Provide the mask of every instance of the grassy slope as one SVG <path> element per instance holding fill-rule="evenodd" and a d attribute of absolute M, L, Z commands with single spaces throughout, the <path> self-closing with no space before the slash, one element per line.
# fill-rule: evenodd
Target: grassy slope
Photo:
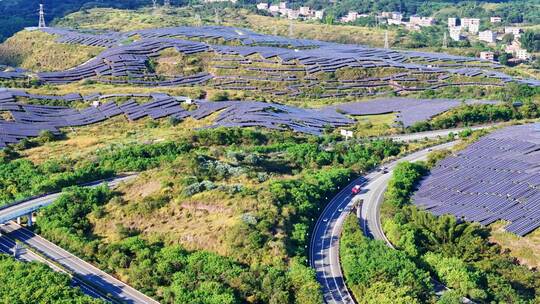
<path fill-rule="evenodd" d="M 17 66 L 34 71 L 58 71 L 68 69 L 83 63 L 99 54 L 104 49 L 97 47 L 84 46 L 56 43 L 54 36 L 38 31 L 23 31 L 18 33 L 0 45 L 0 64 L 4 64 L 13 66 Z"/>
<path fill-rule="evenodd" d="M 530 267 L 540 267 L 540 228 L 525 237 L 519 237 L 512 233 L 506 232 L 503 228 L 507 224 L 500 221 L 491 225 L 491 241 L 498 243 L 504 248 L 510 250 L 511 254 L 518 259 L 521 263 Z"/>
<path fill-rule="evenodd" d="M 93 9 L 83 12 L 71 14 L 58 21 L 58 26 L 66 26 L 84 29 L 89 29 L 93 28 L 122 31 L 146 28 L 187 25 L 196 24 L 195 13 L 192 8 L 172 8 L 174 9 L 154 13 L 148 9 L 130 10 L 100 9 Z M 332 26 L 323 24 L 293 21 L 293 37 L 300 38 L 317 39 L 337 42 L 366 44 L 376 46 L 384 46 L 384 30 L 365 27 L 336 25 Z M 262 33 L 289 36 L 289 20 L 251 14 L 244 10 L 236 11 L 226 8 L 221 15 L 223 25 L 246 27 Z M 210 25 L 215 24 L 214 16 L 202 16 L 203 25 Z M 395 36 L 395 31 L 389 30 L 389 37 L 391 41 Z"/>
<path fill-rule="evenodd" d="M 139 230 L 145 238 L 164 241 L 168 244 L 182 244 L 186 249 L 193 250 L 206 249 L 227 256 L 227 247 L 225 243 L 225 233 L 237 224 L 242 214 L 256 209 L 257 201 L 252 197 L 245 198 L 226 195 L 217 190 L 201 193 L 184 200 L 174 200 L 162 208 L 147 213 L 143 211 L 145 198 L 157 197 L 161 194 L 168 193 L 175 197 L 181 196 L 182 187 L 178 185 L 183 178 L 191 174 L 183 169 L 189 166 L 181 158 L 177 163 L 164 165 L 158 169 L 147 171 L 133 183 L 128 184 L 121 188 L 123 204 L 110 204 L 106 205 L 107 215 L 101 219 L 93 218 L 95 233 L 109 241 L 118 240 L 117 225 L 122 224 L 127 228 Z M 187 119 L 176 126 L 171 126 L 167 119 L 161 119 L 156 123 L 147 117 L 136 122 L 129 122 L 122 116 L 116 117 L 107 121 L 89 126 L 64 129 L 66 136 L 64 140 L 50 142 L 21 151 L 21 156 L 37 164 L 41 164 L 51 159 L 91 159 L 101 149 L 106 149 L 111 146 L 119 146 L 137 143 L 147 143 L 173 140 L 193 134 L 193 130 L 210 124 L 216 115 L 212 115 L 202 120 Z M 227 180 L 228 184 L 241 184 L 258 188 L 251 180 L 243 178 Z M 172 182 L 175 186 L 165 186 Z"/>

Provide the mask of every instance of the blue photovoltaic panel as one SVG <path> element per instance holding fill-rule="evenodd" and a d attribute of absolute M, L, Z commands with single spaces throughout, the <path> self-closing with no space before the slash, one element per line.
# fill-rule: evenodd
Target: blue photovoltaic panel
<path fill-rule="evenodd" d="M 413 198 L 414 203 L 437 215 L 450 214 L 468 221 L 476 221 L 486 225 L 498 220 L 505 220 L 511 223 L 506 226 L 506 230 L 522 236 L 532 232 L 540 226 L 540 123 L 508 127 L 481 138 L 464 150 L 439 162 L 428 177 L 423 180 Z"/>

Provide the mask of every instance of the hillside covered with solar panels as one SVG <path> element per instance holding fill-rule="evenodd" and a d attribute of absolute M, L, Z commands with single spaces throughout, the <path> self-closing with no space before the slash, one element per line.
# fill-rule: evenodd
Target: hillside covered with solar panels
<path fill-rule="evenodd" d="M 373 96 L 391 92 L 398 93 L 417 92 L 455 86 L 475 86 L 500 87 L 510 83 L 538 86 L 539 80 L 513 77 L 500 71 L 501 67 L 496 63 L 473 58 L 435 53 L 372 48 L 359 45 L 347 45 L 311 40 L 295 39 L 259 34 L 246 29 L 211 26 L 138 30 L 130 32 L 81 32 L 58 28 L 46 28 L 41 30 L 55 36 L 58 43 L 80 45 L 105 48 L 103 52 L 90 60 L 64 71 L 47 72 L 15 70 L 0 72 L 1 79 L 25 82 L 29 77 L 44 84 L 68 84 L 84 80 L 108 84 L 125 84 L 141 86 L 186 86 L 201 85 L 220 90 L 251 91 L 261 91 L 273 96 L 321 98 Z M 168 64 L 180 63 L 180 58 L 185 58 L 193 68 L 183 70 L 165 69 Z"/>
<path fill-rule="evenodd" d="M 415 204 L 437 215 L 452 214 L 459 218 L 469 221 L 476 221 L 484 225 L 488 225 L 498 220 L 504 220 L 510 222 L 504 229 L 521 236 L 528 234 L 540 227 L 539 206 L 539 194 L 540 175 L 538 171 L 540 143 L 540 125 L 537 123 L 505 128 L 482 138 L 465 149 L 439 162 L 428 177 L 422 181 L 417 192 L 413 198 Z"/>
<path fill-rule="evenodd" d="M 33 231 L 161 303 L 288 303 L 317 304 L 325 301 L 321 279 L 309 264 L 312 232 L 317 222 L 331 224 L 333 220 L 320 216 L 330 201 L 350 194 L 339 191 L 361 176 L 418 178 L 388 183 L 393 193 L 381 195 L 383 228 L 398 251 L 365 237 L 361 226 L 345 227 L 342 238 L 346 254 L 359 254 L 350 260 L 361 261 L 364 282 L 344 277 L 355 294 L 361 292 L 367 303 L 435 303 L 441 299 L 431 281 L 435 278 L 453 290 L 444 297 L 461 299 L 467 297 L 479 303 L 535 303 L 540 276 L 529 268 L 540 264 L 540 259 L 517 250 L 525 244 L 539 245 L 538 170 L 540 80 L 529 74 L 479 58 L 409 49 L 386 48 L 266 34 L 238 26 L 212 25 L 156 26 L 144 23 L 149 7 L 133 14 L 133 26 L 119 25 L 112 30 L 101 24 L 71 28 L 56 25 L 71 22 L 74 15 L 94 16 L 84 10 L 41 28 L 29 27 L 0 44 L 0 211 L 19 201 L 59 191 L 63 194 L 48 207 L 37 211 Z M 459 140 L 458 149 L 438 154 L 425 152 L 429 161 L 395 174 L 385 166 L 410 154 Z M 81 187 L 85 183 L 132 174 L 137 176 L 114 189 Z M 152 22 L 168 14 L 180 18 L 173 9 L 152 12 Z M 387 209 L 392 194 L 404 202 L 400 209 Z M 447 265 L 458 274 L 444 272 Z M 352 216 L 346 222 L 358 224 Z M 358 234 L 347 236 L 354 228 Z"/>

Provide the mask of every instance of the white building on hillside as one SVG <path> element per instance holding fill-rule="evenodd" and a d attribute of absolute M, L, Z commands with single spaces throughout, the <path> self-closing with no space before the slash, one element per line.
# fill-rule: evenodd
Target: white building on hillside
<path fill-rule="evenodd" d="M 349 11 L 347 15 L 341 18 L 341 21 L 346 23 L 349 22 L 353 22 L 357 20 L 359 16 L 358 12 L 350 11 Z"/>
<path fill-rule="evenodd" d="M 300 7 L 299 10 L 299 14 L 303 16 L 307 16 L 311 15 L 311 11 L 310 7 Z"/>
<path fill-rule="evenodd" d="M 392 12 L 391 17 L 391 19 L 399 21 L 402 21 L 404 17 L 402 13 L 398 12 Z"/>
<path fill-rule="evenodd" d="M 322 10 L 317 10 L 316 12 L 315 10 L 314 17 L 316 19 L 322 20 L 324 16 L 324 11 Z"/>
<path fill-rule="evenodd" d="M 434 25 L 435 22 L 433 17 L 425 17 L 415 16 L 411 16 L 410 19 L 410 24 L 414 26 L 415 25 L 422 27 L 426 27 Z"/>
<path fill-rule="evenodd" d="M 267 3 L 258 3 L 257 5 L 257 9 L 262 10 L 268 10 L 269 8 L 269 4 Z"/>
<path fill-rule="evenodd" d="M 462 37 L 461 34 L 461 26 L 455 26 L 449 28 L 449 34 L 450 38 L 454 41 L 460 41 Z"/>
<path fill-rule="evenodd" d="M 300 16 L 300 12 L 299 10 L 287 9 L 287 18 L 291 20 L 294 20 L 299 18 Z"/>
<path fill-rule="evenodd" d="M 519 40 L 514 40 L 511 44 L 506 46 L 505 48 L 505 52 L 508 53 L 512 54 L 516 59 L 523 60 L 529 60 L 531 57 L 530 53 L 525 49 L 522 48 L 521 43 Z"/>
<path fill-rule="evenodd" d="M 480 24 L 480 19 L 478 18 L 464 18 L 462 19 L 461 20 L 461 24 L 462 28 L 467 29 L 471 33 L 477 33 L 479 32 Z"/>
<path fill-rule="evenodd" d="M 279 11 L 280 10 L 278 5 L 270 5 L 268 11 L 269 9 L 269 12 L 273 14 L 277 14 Z"/>
<path fill-rule="evenodd" d="M 494 16 L 490 17 L 490 22 L 493 23 L 500 23 L 502 22 L 502 18 L 498 16 Z"/>
<path fill-rule="evenodd" d="M 452 18 L 448 18 L 448 27 L 450 28 L 457 27 L 458 23 L 458 19 L 454 17 L 450 17 Z"/>
<path fill-rule="evenodd" d="M 480 58 L 485 60 L 494 61 L 494 52 L 488 51 L 484 51 L 480 53 Z"/>
<path fill-rule="evenodd" d="M 494 32 L 490 30 L 488 30 L 480 32 L 478 37 L 480 41 L 483 41 L 489 43 L 494 43 L 496 42 L 497 34 Z"/>
<path fill-rule="evenodd" d="M 519 49 L 515 51 L 514 57 L 521 60 L 529 60 L 531 57 L 530 53 L 525 49 Z"/>
<path fill-rule="evenodd" d="M 505 27 L 504 31 L 506 35 L 507 34 L 513 34 L 515 38 L 519 38 L 521 36 L 522 30 L 521 28 L 517 27 Z"/>

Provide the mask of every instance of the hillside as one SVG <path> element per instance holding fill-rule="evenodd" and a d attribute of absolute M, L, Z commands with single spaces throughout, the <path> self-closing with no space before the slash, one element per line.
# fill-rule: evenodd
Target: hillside
<path fill-rule="evenodd" d="M 355 178 L 372 174 L 385 179 L 390 162 L 460 138 L 463 148 L 493 130 L 472 131 L 471 126 L 526 124 L 540 119 L 540 81 L 535 73 L 472 57 L 479 49 L 466 49 L 454 54 L 434 52 L 435 48 L 402 49 L 412 38 L 393 28 L 388 33 L 394 48 L 384 48 L 385 28 L 289 21 L 255 14 L 246 0 L 234 8 L 224 4 L 201 6 L 173 1 L 173 8 L 153 10 L 139 1 L 120 3 L 67 1 L 48 16 L 58 18 L 47 28 L 22 30 L 0 44 L 0 211 L 11 203 L 58 190 L 63 193 L 49 205 L 35 212 L 34 232 L 162 303 L 280 303 L 319 304 L 328 293 L 314 267 L 313 243 L 335 242 L 340 247 L 339 238 L 312 239 L 319 227 L 341 222 L 325 215 L 325 208 L 336 202 L 350 205 L 328 210 L 340 216 L 349 212 Z M 524 237 L 510 236 L 495 224 L 491 230 L 447 216 L 436 217 L 409 205 L 414 185 L 431 167 L 400 162 L 385 197 L 385 229 L 399 250 L 393 250 L 365 236 L 355 217 L 347 218 L 341 245 L 344 275 L 353 293 L 367 303 L 438 303 L 431 278 L 441 278 L 454 290 L 440 301 L 467 296 L 481 303 L 533 303 L 538 297 L 539 273 L 523 265 L 537 266 L 537 255 L 522 248 L 537 245 L 538 230 Z M 75 289 L 66 288 L 66 277 L 31 264 L 22 281 L 34 285 L 30 272 L 54 280 L 58 300 L 65 296 L 86 304 L 88 300 Z M 396 7 L 400 1 L 365 1 L 345 1 L 334 8 L 337 12 L 362 4 L 367 11 Z M 131 174 L 135 177 L 113 189 L 104 186 L 82 187 L 87 182 Z M 449 10 L 448 2 L 402 1 L 408 12 L 420 12 L 438 6 Z M 1 255 L 3 267 L 21 272 L 20 263 Z M 388 136 L 413 136 L 422 131 L 421 138 L 403 143 Z M 433 167 L 433 158 L 449 156 L 432 153 L 427 160 Z M 296 1 L 292 4 L 319 5 L 313 1 Z M 86 6 L 80 11 L 61 16 L 80 5 Z M 462 127 L 458 135 L 443 130 Z M 0 298 L 13 295 L 7 290 L 0 290 Z M 29 292 L 9 281 L 15 291 Z M 368 195 L 385 194 L 363 189 Z M 456 269 L 445 273 L 447 263 Z M 223 8 L 217 18 L 213 8 Z M 29 225 L 26 213 L 21 224 Z M 458 285 L 464 275 L 466 285 Z"/>

